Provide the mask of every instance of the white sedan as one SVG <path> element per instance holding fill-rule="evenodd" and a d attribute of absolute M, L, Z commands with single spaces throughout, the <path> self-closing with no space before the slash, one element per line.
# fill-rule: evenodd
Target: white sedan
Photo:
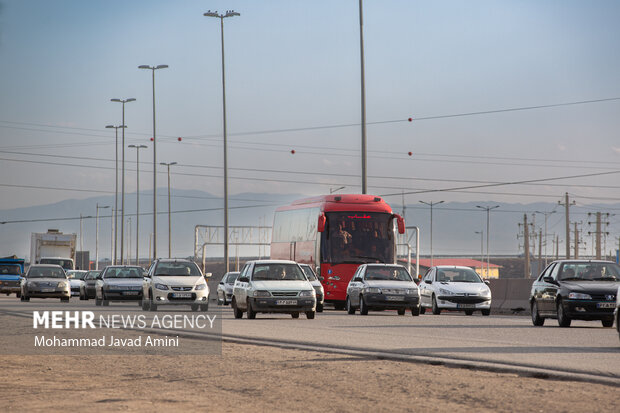
<path fill-rule="evenodd" d="M 490 315 L 491 303 L 491 291 L 486 282 L 470 267 L 452 266 L 436 266 L 430 268 L 423 278 L 419 286 L 421 303 L 421 311 L 422 315 L 428 307 L 434 314 L 439 315 L 442 309 L 459 311 L 463 311 L 468 315 L 472 315 L 474 311 L 481 311 L 482 315 L 486 316 Z"/>

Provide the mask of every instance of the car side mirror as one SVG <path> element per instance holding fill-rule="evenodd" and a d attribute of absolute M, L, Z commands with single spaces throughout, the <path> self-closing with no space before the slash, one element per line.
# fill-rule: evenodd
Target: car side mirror
<path fill-rule="evenodd" d="M 490 285 L 490 281 L 488 280 L 484 280 L 484 283 L 488 285 Z"/>
<path fill-rule="evenodd" d="M 357 277 L 352 281 L 357 282 L 362 282 L 362 278 Z"/>
<path fill-rule="evenodd" d="M 239 277 L 238 280 L 240 282 L 247 282 L 245 283 L 249 282 L 249 278 L 247 277 Z"/>
<path fill-rule="evenodd" d="M 205 279 L 210 278 L 212 277 L 212 273 L 208 272 L 210 273 L 205 273 L 204 276 Z"/>
<path fill-rule="evenodd" d="M 432 280 L 425 280 L 424 282 L 427 284 L 432 284 Z"/>
<path fill-rule="evenodd" d="M 324 280 L 324 277 L 320 276 L 318 276 L 317 279 L 321 282 L 325 281 Z"/>
<path fill-rule="evenodd" d="M 547 276 L 543 278 L 543 281 L 549 283 L 556 285 L 558 285 L 558 282 L 556 280 L 549 276 Z"/>

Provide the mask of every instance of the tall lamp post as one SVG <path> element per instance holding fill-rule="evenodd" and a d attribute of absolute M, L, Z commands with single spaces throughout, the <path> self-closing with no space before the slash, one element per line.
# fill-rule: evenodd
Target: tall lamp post
<path fill-rule="evenodd" d="M 96 207 L 96 245 L 95 266 L 95 270 L 98 270 L 99 255 L 98 254 L 98 242 L 99 236 L 98 238 L 99 230 L 98 231 L 99 223 L 99 209 L 105 209 L 110 207 L 108 206 L 100 206 L 97 202 Z"/>
<path fill-rule="evenodd" d="M 208 17 L 215 17 L 220 19 L 221 27 L 221 52 L 222 74 L 222 90 L 223 112 L 223 144 L 224 166 L 224 240 L 224 249 L 226 272 L 229 272 L 229 246 L 228 233 L 229 229 L 228 220 L 228 185 L 227 162 L 227 133 L 226 110 L 225 68 L 224 41 L 224 18 L 239 16 L 241 14 L 232 10 L 228 10 L 225 14 L 218 14 L 218 11 L 212 12 L 210 10 L 202 15 Z"/>
<path fill-rule="evenodd" d="M 486 211 L 487 215 L 486 234 L 486 241 L 487 263 L 487 277 L 489 277 L 490 271 L 490 263 L 489 242 L 489 234 L 490 214 L 490 210 L 494 209 L 499 208 L 499 204 L 491 207 L 485 206 L 481 206 L 477 205 L 476 207 Z"/>
<path fill-rule="evenodd" d="M 139 214 L 140 216 L 139 209 L 139 197 L 140 193 L 139 180 L 139 150 L 148 147 L 145 145 L 130 145 L 127 147 L 136 149 L 136 181 L 137 185 L 136 196 L 136 265 L 139 265 Z"/>
<path fill-rule="evenodd" d="M 484 231 L 480 230 L 482 231 L 475 231 L 476 234 L 480 234 L 481 238 L 481 274 L 479 275 L 483 276 L 484 264 L 484 256 L 483 243 L 483 239 Z"/>
<path fill-rule="evenodd" d="M 542 214 L 544 215 L 544 219 L 545 225 L 544 223 L 545 228 L 544 243 L 545 267 L 547 266 L 547 258 L 548 260 L 547 253 L 547 222 L 548 216 L 556 212 L 555 210 L 548 212 L 534 211 L 537 213 Z"/>
<path fill-rule="evenodd" d="M 176 166 L 177 162 L 163 163 L 163 162 L 159 165 L 167 166 L 168 188 L 168 215 L 169 233 L 168 258 L 171 258 L 171 200 L 170 187 L 171 189 L 170 182 L 170 166 L 175 164 Z"/>
<path fill-rule="evenodd" d="M 126 127 L 125 120 L 125 103 L 131 102 L 136 100 L 135 98 L 121 99 L 115 98 L 110 100 L 113 102 L 117 102 L 122 103 L 122 146 L 121 161 L 122 165 L 121 182 L 121 229 L 120 256 L 120 260 L 123 264 L 124 250 L 124 219 L 125 209 L 124 205 L 125 187 L 125 131 Z"/>
<path fill-rule="evenodd" d="M 138 69 L 148 69 L 152 70 L 152 90 L 153 112 L 153 185 L 153 235 L 154 233 L 152 255 L 153 260 L 157 258 L 157 179 L 156 140 L 156 131 L 155 88 L 155 70 L 168 68 L 168 65 L 160 65 L 156 66 L 140 65 Z"/>
<path fill-rule="evenodd" d="M 117 255 L 117 240 L 118 238 L 117 233 L 118 211 L 118 129 L 127 127 L 123 125 L 116 126 L 112 125 L 108 125 L 104 128 L 115 128 L 115 193 L 115 205 L 113 209 L 114 220 L 113 229 L 113 258 L 111 254 L 111 259 L 112 265 L 116 265 Z"/>
<path fill-rule="evenodd" d="M 359 0 L 359 11 L 360 33 L 360 52 L 361 82 L 361 122 L 362 126 L 361 149 L 362 161 L 361 165 L 362 171 L 362 194 L 367 194 L 367 175 L 366 171 L 367 163 L 367 148 L 366 125 L 366 116 L 365 93 L 365 74 L 364 53 L 363 30 L 363 7 L 362 0 Z"/>
<path fill-rule="evenodd" d="M 443 203 L 445 201 L 440 201 L 433 203 L 432 201 L 429 203 L 423 201 L 419 201 L 419 202 L 424 204 L 430 206 L 430 243 L 431 261 L 430 265 L 433 266 L 433 206 L 439 204 Z"/>

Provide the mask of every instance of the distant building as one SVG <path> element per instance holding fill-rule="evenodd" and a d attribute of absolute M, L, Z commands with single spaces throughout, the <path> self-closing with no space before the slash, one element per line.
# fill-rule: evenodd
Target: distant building
<path fill-rule="evenodd" d="M 473 269 L 483 278 L 499 278 L 499 270 L 502 266 L 490 263 L 488 273 L 487 272 L 487 264 L 484 262 L 472 259 L 462 258 L 433 258 L 433 266 L 443 265 L 452 266 L 465 266 Z M 431 260 L 427 258 L 422 258 L 419 263 L 420 271 L 422 275 L 431 267 Z M 399 263 L 407 264 L 407 259 L 399 259 Z M 416 260 L 412 258 L 411 263 L 412 267 L 416 265 Z"/>

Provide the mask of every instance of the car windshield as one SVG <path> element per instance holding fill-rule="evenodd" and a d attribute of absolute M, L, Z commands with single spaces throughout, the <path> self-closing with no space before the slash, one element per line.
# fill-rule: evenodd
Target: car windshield
<path fill-rule="evenodd" d="M 475 271 L 469 268 L 438 268 L 437 273 L 437 281 L 442 282 L 455 282 L 478 283 L 482 283 L 483 281 Z"/>
<path fill-rule="evenodd" d="M 113 278 L 143 278 L 143 272 L 141 267 L 108 267 L 104 272 L 103 277 L 104 279 Z"/>
<path fill-rule="evenodd" d="M 35 268 L 30 268 L 27 275 L 27 278 L 56 278 L 67 279 L 66 274 L 62 268 L 46 267 L 37 267 Z"/>
<path fill-rule="evenodd" d="M 100 273 L 100 271 L 88 271 L 84 278 L 86 280 L 93 280 L 97 278 L 97 277 Z"/>
<path fill-rule="evenodd" d="M 39 263 L 42 264 L 52 264 L 59 265 L 65 269 L 65 270 L 72 269 L 73 267 L 73 261 L 68 259 L 54 258 L 42 258 Z"/>
<path fill-rule="evenodd" d="M 228 274 L 225 282 L 228 284 L 234 284 L 239 275 L 239 272 L 232 272 Z"/>
<path fill-rule="evenodd" d="M 299 266 L 301 267 L 309 282 L 310 281 L 316 281 L 317 279 L 315 274 L 309 265 L 303 265 Z"/>
<path fill-rule="evenodd" d="M 283 264 L 271 263 L 269 264 L 256 264 L 253 273 L 252 280 L 256 281 L 269 280 L 278 280 L 289 281 L 306 280 L 306 278 L 299 266 L 295 264 Z"/>
<path fill-rule="evenodd" d="M 88 272 L 84 271 L 70 270 L 72 271 L 67 271 L 67 278 L 70 279 L 78 279 L 83 280 Z"/>
<path fill-rule="evenodd" d="M 157 264 L 155 272 L 155 276 L 200 276 L 201 274 L 199 269 L 194 263 L 190 262 L 161 262 Z"/>
<path fill-rule="evenodd" d="M 570 262 L 568 263 L 564 263 L 560 269 L 558 279 L 566 281 L 569 280 L 600 281 L 616 281 L 620 280 L 620 265 L 613 263 L 591 262 Z"/>
<path fill-rule="evenodd" d="M 1 266 L 0 264 L 0 275 L 19 275 L 21 274 L 21 270 L 19 265 L 6 264 L 2 264 Z"/>
<path fill-rule="evenodd" d="M 406 269 L 397 267 L 386 267 L 382 266 L 380 267 L 368 266 L 366 270 L 365 277 L 363 277 L 367 280 L 380 280 L 403 281 L 413 281 L 410 275 Z"/>

